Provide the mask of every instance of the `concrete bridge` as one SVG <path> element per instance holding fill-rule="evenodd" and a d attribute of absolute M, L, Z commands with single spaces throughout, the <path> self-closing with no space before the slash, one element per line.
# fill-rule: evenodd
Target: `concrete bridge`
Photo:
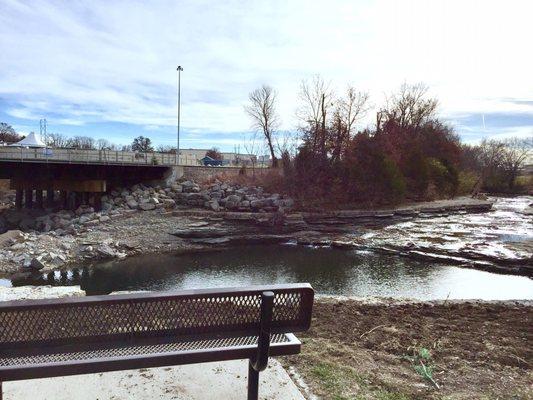
<path fill-rule="evenodd" d="M 5 146 L 0 148 L 0 161 L 38 162 L 55 163 L 84 164 L 126 165 L 188 165 L 195 166 L 200 164 L 198 157 L 181 155 L 177 161 L 175 154 L 155 152 L 140 152 L 128 151 L 102 150 L 65 149 L 47 148 L 30 148 Z"/>
<path fill-rule="evenodd" d="M 59 207 L 72 210 L 83 204 L 92 205 L 97 209 L 101 209 L 101 197 L 108 187 L 129 185 L 141 182 L 159 181 L 178 176 L 178 167 L 175 154 L 157 153 L 141 153 L 100 150 L 48 149 L 35 149 L 2 147 L 0 151 L 0 179 L 10 179 L 10 188 L 16 191 L 16 207 L 36 208 L 53 207 L 59 199 Z M 196 161 L 180 157 L 180 165 L 197 165 Z"/>

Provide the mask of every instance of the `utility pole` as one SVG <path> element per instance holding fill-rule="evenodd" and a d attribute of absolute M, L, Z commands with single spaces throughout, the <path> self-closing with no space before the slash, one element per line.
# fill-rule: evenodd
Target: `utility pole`
<path fill-rule="evenodd" d="M 177 98 L 177 139 L 176 160 L 176 165 L 179 165 L 180 143 L 180 107 L 181 103 L 180 98 L 181 92 L 180 83 L 180 75 L 183 70 L 182 66 L 178 66 L 177 69 L 178 77 Z"/>
<path fill-rule="evenodd" d="M 47 123 L 46 119 L 40 119 L 40 137 L 42 141 L 44 138 L 45 146 L 48 147 L 48 142 L 47 127 Z"/>

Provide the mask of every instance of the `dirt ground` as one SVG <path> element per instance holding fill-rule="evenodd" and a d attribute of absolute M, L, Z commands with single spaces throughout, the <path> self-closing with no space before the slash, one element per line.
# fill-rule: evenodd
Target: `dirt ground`
<path fill-rule="evenodd" d="M 449 302 L 399 303 L 394 301 L 371 304 L 353 300 L 318 299 L 315 304 L 312 330 L 297 336 L 303 340 L 302 354 L 284 358 L 285 366 L 298 374 L 309 387 L 308 397 L 336 400 L 361 399 L 396 400 L 423 399 L 533 399 L 533 376 L 531 368 L 533 361 L 533 303 L 493 302 Z"/>

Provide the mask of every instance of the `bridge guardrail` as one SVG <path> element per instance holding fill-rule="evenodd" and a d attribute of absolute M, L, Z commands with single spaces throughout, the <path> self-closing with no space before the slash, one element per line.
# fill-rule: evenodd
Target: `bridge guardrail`
<path fill-rule="evenodd" d="M 27 162 L 59 162 L 91 164 L 158 165 L 176 165 L 176 155 L 168 153 L 150 152 L 146 153 L 138 152 L 129 152 L 109 150 L 92 150 L 70 149 L 7 147 L 0 147 L 0 159 Z M 200 165 L 199 160 L 195 157 L 189 157 L 180 155 L 178 165 Z"/>

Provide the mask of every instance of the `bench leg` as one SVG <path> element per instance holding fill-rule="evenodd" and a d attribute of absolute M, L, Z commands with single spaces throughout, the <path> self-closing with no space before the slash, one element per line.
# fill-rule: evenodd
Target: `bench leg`
<path fill-rule="evenodd" d="M 259 372 L 255 370 L 252 364 L 252 363 L 251 359 L 249 363 L 248 376 L 248 395 L 247 399 L 250 400 L 258 400 L 259 373 Z"/>

